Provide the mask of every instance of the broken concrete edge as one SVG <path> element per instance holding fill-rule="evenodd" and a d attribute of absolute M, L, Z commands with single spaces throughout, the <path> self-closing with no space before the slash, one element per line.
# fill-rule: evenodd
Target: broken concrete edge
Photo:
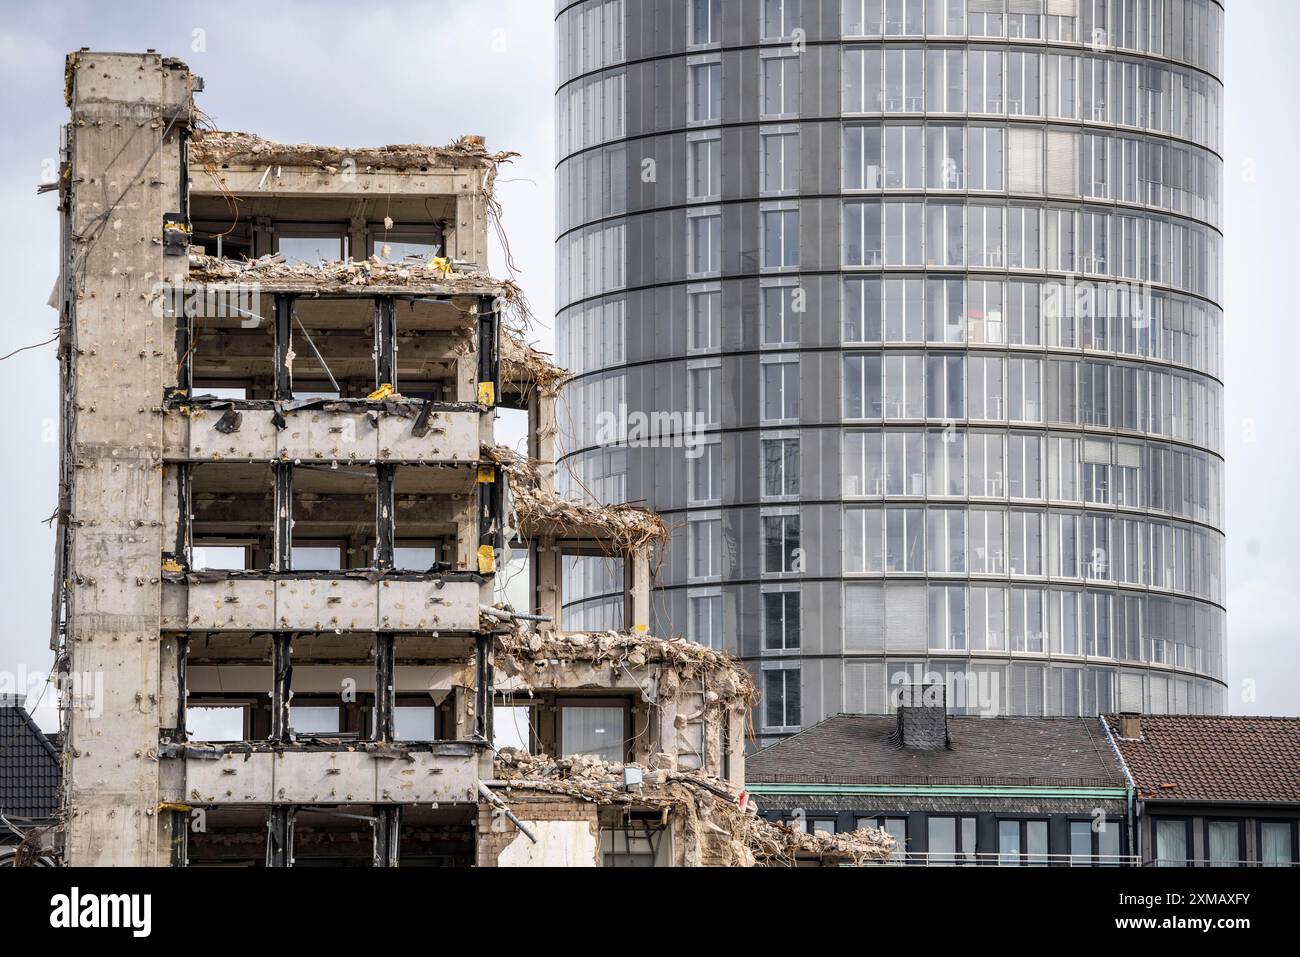
<path fill-rule="evenodd" d="M 505 383 L 517 385 L 523 393 L 533 386 L 544 396 L 554 397 L 571 377 L 569 372 L 552 362 L 548 355 L 532 346 L 525 338 L 525 330 L 503 323 L 501 327 L 500 344 L 500 354 L 502 366 L 502 378 Z"/>
<path fill-rule="evenodd" d="M 185 390 L 171 389 L 165 394 L 162 408 L 166 411 L 176 410 L 193 418 L 202 418 L 207 410 L 276 411 L 286 415 L 315 412 L 365 413 L 376 415 L 381 413 L 415 420 L 426 407 L 433 412 L 466 412 L 487 413 L 493 408 L 480 403 L 411 398 L 395 392 L 384 399 L 352 398 L 320 398 L 293 400 L 259 399 L 230 399 L 200 392 L 191 397 Z"/>
<path fill-rule="evenodd" d="M 483 444 L 481 457 L 498 465 L 506 475 L 509 483 L 516 528 L 523 537 L 562 537 L 566 532 L 581 537 L 603 537 L 619 552 L 626 554 L 655 545 L 665 548 L 671 540 L 671 531 L 661 516 L 654 511 L 627 504 L 602 505 L 568 501 L 555 494 L 542 490 L 537 465 L 506 446 Z"/>
<path fill-rule="evenodd" d="M 467 582 L 482 586 L 491 579 L 476 572 L 451 570 L 436 572 L 399 569 L 361 568 L 329 570 L 315 569 L 280 571 L 265 569 L 186 569 L 178 567 L 164 568 L 163 578 L 168 581 L 186 581 L 190 583 L 210 583 L 228 581 L 276 582 L 313 581 L 363 581 L 371 584 L 400 581 L 415 581 L 430 584 L 439 589 L 446 583 Z"/>
<path fill-rule="evenodd" d="M 526 684 L 542 669 L 558 664 L 580 663 L 632 669 L 655 669 L 659 672 L 653 685 L 658 697 L 671 697 L 684 683 L 700 681 L 706 705 L 740 702 L 749 710 L 759 697 L 752 677 L 738 659 L 685 638 L 662 638 L 650 635 L 614 632 L 587 632 L 529 631 L 517 626 L 497 633 L 495 665 L 501 673 L 518 678 Z"/>
<path fill-rule="evenodd" d="M 347 170 L 421 170 L 429 168 L 477 168 L 495 171 L 500 164 L 509 162 L 520 154 L 512 151 L 489 152 L 481 136 L 465 135 L 445 147 L 419 144 L 398 144 L 375 147 L 349 148 L 311 144 L 284 144 L 248 132 L 199 129 L 194 131 L 190 143 L 191 162 L 215 167 L 230 166 L 264 167 L 268 165 L 307 166 L 330 171 Z"/>
<path fill-rule="evenodd" d="M 363 753 L 378 758 L 410 761 L 413 754 L 422 753 L 458 757 L 468 757 L 487 747 L 486 741 L 445 741 L 392 743 L 343 739 L 326 735 L 298 735 L 293 742 L 248 741 L 235 743 L 196 741 L 175 741 L 168 739 L 161 741 L 157 753 L 159 758 L 179 758 L 205 760 L 218 760 L 228 755 L 314 753 Z"/>
<path fill-rule="evenodd" d="M 264 292 L 311 294 L 491 296 L 507 308 L 522 301 L 521 288 L 512 280 L 496 278 L 483 271 L 460 271 L 428 261 L 418 260 L 385 261 L 377 257 L 361 260 L 332 261 L 315 264 L 288 261 L 278 252 L 250 260 L 237 260 L 190 252 L 188 280 L 195 283 L 220 284 L 239 284 L 258 287 Z"/>
<path fill-rule="evenodd" d="M 497 752 L 494 764 L 495 780 L 488 783 L 507 805 L 540 795 L 559 795 L 604 806 L 661 810 L 681 822 L 688 865 L 711 864 L 737 866 L 791 866 L 801 860 L 856 865 L 888 860 L 895 848 L 895 839 L 882 829 L 865 828 L 838 834 L 808 833 L 759 817 L 757 806 L 748 794 L 702 772 L 647 768 L 640 765 L 611 763 L 579 756 L 558 759 L 505 747 Z M 641 784 L 630 791 L 625 784 L 624 771 L 630 767 L 640 772 Z M 515 805 L 514 813 L 527 821 L 526 802 Z"/>

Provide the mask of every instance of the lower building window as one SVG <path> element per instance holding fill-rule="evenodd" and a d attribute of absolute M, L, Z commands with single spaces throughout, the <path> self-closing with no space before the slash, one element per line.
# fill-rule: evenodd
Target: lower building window
<path fill-rule="evenodd" d="M 1206 859 L 1210 867 L 1227 867 L 1238 866 L 1244 859 L 1242 821 L 1208 821 L 1206 827 Z"/>
<path fill-rule="evenodd" d="M 1183 867 L 1191 864 L 1187 821 L 1182 819 L 1157 819 L 1155 823 L 1155 865 L 1161 866 Z"/>
<path fill-rule="evenodd" d="M 902 863 L 907 861 L 907 817 L 860 817 L 855 820 L 857 828 L 873 828 L 882 829 L 894 838 L 895 844 L 889 858 L 891 862 Z"/>
<path fill-rule="evenodd" d="M 998 824 L 999 830 L 998 834 L 999 840 L 997 863 L 1001 866 L 1040 866 L 1048 864 L 1048 822 L 1044 820 L 1000 820 Z"/>
<path fill-rule="evenodd" d="M 928 851 L 929 863 L 933 865 L 976 864 L 976 817 L 930 817 L 927 822 L 928 832 Z"/>
<path fill-rule="evenodd" d="M 1265 866 L 1293 866 L 1296 862 L 1296 825 L 1292 822 L 1265 821 L 1260 823 L 1259 846 L 1259 861 Z"/>
<path fill-rule="evenodd" d="M 1120 862 L 1120 826 L 1117 821 L 1108 819 L 1070 821 L 1070 866 L 1118 866 Z"/>

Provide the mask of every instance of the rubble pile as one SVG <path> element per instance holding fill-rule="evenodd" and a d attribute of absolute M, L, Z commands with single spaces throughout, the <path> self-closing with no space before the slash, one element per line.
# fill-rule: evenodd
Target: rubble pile
<path fill-rule="evenodd" d="M 513 152 L 488 152 L 481 137 L 463 136 L 450 145 L 439 147 L 416 144 L 402 144 L 350 149 L 312 144 L 283 144 L 246 132 L 199 129 L 192 134 L 189 148 L 191 161 L 206 166 L 241 166 L 262 167 L 270 165 L 313 166 L 328 171 L 338 171 L 350 163 L 352 169 L 423 170 L 430 168 L 480 167 L 494 171 L 499 164 L 509 161 L 520 154 Z"/>
<path fill-rule="evenodd" d="M 646 768 L 581 757 L 557 758 L 506 748 L 496 754 L 495 773 L 502 797 L 508 802 L 519 793 L 553 794 L 589 801 L 602 805 L 662 809 L 680 819 L 683 824 L 685 863 L 724 866 L 791 866 L 799 860 L 816 860 L 825 864 L 859 864 L 887 860 L 894 847 L 894 839 L 882 830 L 865 829 L 843 834 L 806 834 L 759 817 L 754 803 L 724 782 L 697 772 Z M 624 784 L 624 769 L 635 768 L 641 772 L 641 784 L 630 791 Z"/>
<path fill-rule="evenodd" d="M 569 378 L 569 374 L 551 361 L 548 355 L 535 348 L 525 340 L 523 330 L 503 324 L 501 328 L 500 349 L 503 382 L 535 387 L 545 396 L 555 396 L 561 387 Z"/>
<path fill-rule="evenodd" d="M 748 709 L 757 699 L 757 691 L 752 678 L 736 658 L 685 639 L 666 639 L 643 634 L 608 632 L 567 633 L 554 631 L 537 632 L 516 628 L 498 635 L 498 668 L 505 673 L 528 681 L 530 675 L 553 662 L 564 664 L 579 663 L 633 668 L 658 666 L 656 687 L 660 696 L 671 696 L 686 682 L 702 682 L 707 705 L 741 700 Z"/>
<path fill-rule="evenodd" d="M 626 504 L 602 505 L 569 501 L 541 488 L 540 477 L 534 464 L 508 447 L 484 444 L 482 456 L 496 464 L 506 473 L 509 483 L 516 528 L 527 538 L 587 530 L 591 537 L 600 537 L 609 543 L 615 553 L 626 554 L 653 544 L 665 547 L 671 538 L 670 529 L 658 513 Z"/>
<path fill-rule="evenodd" d="M 280 254 L 276 253 L 245 261 L 191 253 L 189 260 L 189 281 L 199 283 L 237 283 L 276 286 L 301 286 L 307 292 L 329 292 L 376 286 L 429 286 L 453 292 L 494 293 L 508 304 L 519 297 L 519 289 L 513 281 L 497 279 L 484 272 L 458 272 L 432 261 L 412 260 L 389 262 L 376 257 L 364 260 L 333 261 L 316 264 L 289 262 Z"/>

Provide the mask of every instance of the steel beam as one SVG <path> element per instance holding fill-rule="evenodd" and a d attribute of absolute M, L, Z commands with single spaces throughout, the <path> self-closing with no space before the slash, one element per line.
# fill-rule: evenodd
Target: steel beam
<path fill-rule="evenodd" d="M 377 742 L 392 742 L 394 735 L 395 687 L 395 635 L 391 632 L 378 632 L 375 639 L 375 687 L 373 717 L 371 739 Z"/>
<path fill-rule="evenodd" d="M 268 819 L 268 836 L 266 862 L 266 867 L 292 867 L 293 821 L 294 809 L 290 806 L 271 806 Z"/>
<path fill-rule="evenodd" d="M 275 368 L 274 398 L 278 400 L 287 400 L 292 398 L 292 388 L 289 359 L 292 337 L 292 314 L 293 296 L 283 293 L 274 295 L 275 306 L 274 315 Z"/>
<path fill-rule="evenodd" d="M 380 464 L 376 466 L 377 483 L 376 506 L 376 543 L 375 566 L 381 570 L 390 570 L 394 567 L 395 555 L 394 549 L 395 529 L 395 466 L 390 464 Z"/>
<path fill-rule="evenodd" d="M 397 343 L 396 328 L 396 304 L 394 298 L 390 296 L 378 297 L 376 304 L 375 341 L 374 345 L 376 389 L 386 383 L 397 389 L 396 374 L 397 369 L 396 360 Z"/>
<path fill-rule="evenodd" d="M 399 857 L 401 806 L 382 806 L 375 808 L 373 830 L 374 841 L 373 846 L 373 867 L 398 867 Z"/>
<path fill-rule="evenodd" d="M 280 743 L 285 743 L 291 741 L 290 704 L 292 681 L 292 653 L 290 633 L 277 633 L 272 636 L 271 726 L 269 740 Z"/>
<path fill-rule="evenodd" d="M 274 512 L 272 570 L 280 572 L 286 572 L 292 570 L 292 536 L 293 496 L 292 465 L 288 462 L 272 462 L 274 488 L 273 493 L 273 502 Z"/>

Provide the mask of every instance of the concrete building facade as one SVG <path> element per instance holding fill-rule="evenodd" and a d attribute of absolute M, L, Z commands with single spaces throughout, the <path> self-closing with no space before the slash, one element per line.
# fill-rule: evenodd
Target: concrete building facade
<path fill-rule="evenodd" d="M 1119 708 L 1151 712 L 1216 713 L 1224 708 L 1221 232 L 1222 5 L 1210 0 L 560 0 L 557 4 L 557 359 L 574 373 L 557 412 L 564 450 L 556 481 L 565 495 L 638 503 L 664 514 L 674 538 L 658 564 L 650 627 L 737 654 L 757 678 L 764 700 L 755 722 L 770 741 L 840 712 L 884 713 L 901 684 L 940 679 L 957 713 L 1078 716 Z M 591 625 L 616 612 L 617 575 L 582 569 L 563 613 Z"/>

